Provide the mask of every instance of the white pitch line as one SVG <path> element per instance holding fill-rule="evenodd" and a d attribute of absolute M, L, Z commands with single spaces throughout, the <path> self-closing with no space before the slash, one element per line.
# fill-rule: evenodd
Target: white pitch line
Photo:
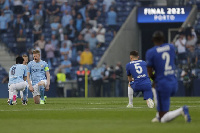
<path fill-rule="evenodd" d="M 56 110 L 57 111 L 72 110 L 110 110 L 114 109 L 112 110 L 121 109 L 126 109 L 124 108 L 129 109 L 125 107 L 121 107 L 119 108 L 72 108 L 58 109 L 38 109 L 24 110 L 0 110 L 0 112 L 9 111 L 35 111 L 33 110 L 38 111 L 51 111 Z M 140 107 L 142 106 L 138 107 L 134 107 L 131 109 L 138 108 L 146 108 L 144 107 Z"/>
<path fill-rule="evenodd" d="M 118 111 L 122 111 L 124 110 L 120 110 L 121 109 L 135 109 L 148 108 L 145 106 L 135 106 L 132 108 L 127 108 L 124 106 L 125 107 L 120 106 L 122 107 L 114 108 L 70 108 L 56 109 L 34 109 L 28 110 L 30 109 L 22 110 L 0 110 L 0 112 L 6 112 L 17 111 L 15 112 L 24 111 L 35 111 L 33 110 L 38 111 L 58 111 L 73 110 L 115 110 L 119 109 L 119 110 Z M 187 106 L 190 108 L 200 108 L 200 104 L 199 106 Z M 175 106 L 172 105 L 170 106 L 174 108 L 175 107 L 179 108 L 177 107 L 182 107 L 180 106 L 175 105 Z"/>

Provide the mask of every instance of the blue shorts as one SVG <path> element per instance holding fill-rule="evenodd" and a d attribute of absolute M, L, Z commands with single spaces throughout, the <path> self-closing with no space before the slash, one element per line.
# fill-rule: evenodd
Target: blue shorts
<path fill-rule="evenodd" d="M 163 83 L 165 84 L 156 84 L 157 101 L 157 111 L 160 112 L 168 112 L 170 107 L 170 97 L 174 95 L 176 93 L 177 89 L 177 83 L 171 83 L 173 84 L 167 83 Z"/>
<path fill-rule="evenodd" d="M 152 88 L 150 83 L 143 84 L 139 85 L 133 82 L 133 81 L 131 82 L 130 83 L 131 87 L 133 88 L 134 92 L 140 92 L 141 91 L 142 92 L 144 96 L 144 100 L 146 100 L 150 98 L 153 99 L 153 95 L 152 91 L 151 87 Z"/>

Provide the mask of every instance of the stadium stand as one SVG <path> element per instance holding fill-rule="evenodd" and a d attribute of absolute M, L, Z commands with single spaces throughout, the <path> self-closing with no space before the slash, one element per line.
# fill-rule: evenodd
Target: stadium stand
<path fill-rule="evenodd" d="M 52 6 L 52 0 L 41 0 L 43 1 L 31 0 L 32 1 L 21 0 L 23 7 L 23 12 L 25 12 L 25 7 L 27 4 L 30 12 L 30 19 L 29 17 L 30 24 L 26 24 L 24 17 L 26 16 L 15 10 L 14 3 L 5 0 L 3 5 L 1 3 L 2 8 L 1 12 L 4 12 L 6 17 L 8 16 L 8 13 L 13 12 L 10 17 L 13 17 L 13 20 L 9 20 L 9 25 L 4 33 L 1 33 L 1 39 L 3 43 L 7 46 L 8 52 L 13 53 L 16 55 L 21 54 L 28 53 L 29 50 L 34 48 L 34 43 L 35 43 L 33 31 L 34 27 L 35 17 L 36 11 L 41 4 L 43 8 L 39 12 L 42 17 L 43 15 L 44 23 L 42 26 L 42 35 L 44 35 L 46 41 L 51 40 L 52 30 L 50 20 L 50 15 L 49 17 L 46 11 Z M 94 64 L 97 64 L 101 57 L 109 46 L 110 43 L 121 26 L 133 8 L 136 4 L 134 0 L 128 1 L 130 0 L 117 0 L 109 5 L 107 6 L 113 7 L 117 15 L 117 24 L 114 28 L 110 29 L 107 24 L 107 17 L 108 12 L 105 11 L 105 7 L 107 3 L 103 0 L 99 0 L 94 3 L 88 1 L 85 6 L 78 0 L 69 5 L 72 12 L 75 8 L 75 17 L 79 13 L 81 13 L 83 18 L 85 18 L 85 24 L 86 22 L 85 14 L 81 12 L 84 10 L 88 11 L 91 5 L 94 5 L 95 9 L 98 9 L 99 13 L 100 13 L 97 19 L 97 24 L 102 24 L 106 31 L 105 34 L 105 44 L 92 50 L 94 57 Z M 17 36 L 20 29 L 22 29 L 26 39 L 25 43 L 25 47 L 23 47 L 23 50 L 19 52 L 19 44 L 17 41 Z M 61 4 L 59 2 L 55 7 L 59 8 L 59 11 L 56 15 L 60 17 L 59 22 L 60 23 L 62 16 L 61 10 L 67 10 L 66 6 L 63 6 L 67 0 Z M 77 66 L 72 66 L 72 75 L 74 75 L 74 71 L 77 71 Z M 60 61 L 53 65 L 52 72 L 60 63 Z M 67 28 L 62 26 L 58 28 L 63 28 L 64 34 L 70 34 L 64 29 Z M 72 47 L 72 51 L 74 51 L 74 47 L 73 47 L 75 39 L 71 39 L 72 43 L 73 43 Z M 57 40 L 58 38 L 60 45 L 62 40 L 60 40 L 58 34 L 56 34 Z M 93 24 L 91 20 L 88 21 L 91 26 Z M 77 57 L 77 53 L 73 53 L 73 56 Z M 9 12 L 5 9 L 8 5 Z M 76 38 L 79 33 L 75 33 L 75 38 Z M 74 21 L 76 19 L 72 17 Z M 46 61 L 46 58 L 42 59 Z M 76 76 L 71 76 L 74 78 Z M 70 15 L 71 14 L 73 16 L 71 11 Z M 18 21 L 19 18 L 19 23 Z"/>
<path fill-rule="evenodd" d="M 103 28 L 105 28 L 105 32 L 103 35 L 105 39 L 104 42 L 98 43 L 95 49 L 89 49 L 92 51 L 94 63 L 93 63 L 95 67 L 102 57 L 112 41 L 132 10 L 136 6 L 150 6 L 155 4 L 155 0 L 109 0 L 115 2 L 111 3 L 107 2 L 107 0 L 97 0 L 82 2 L 81 0 L 71 1 L 65 0 L 60 2 L 60 0 L 57 1 L 56 5 L 51 4 L 53 0 L 21 0 L 22 6 L 22 11 L 15 10 L 15 4 L 8 0 L 4 0 L 0 5 L 1 15 L 3 11 L 5 15 L 0 17 L 8 17 L 12 18 L 8 20 L 8 27 L 0 31 L 0 43 L 4 43 L 6 47 L 7 52 L 16 56 L 19 54 L 21 55 L 26 53 L 29 57 L 30 61 L 32 58 L 29 54 L 30 50 L 36 48 L 40 49 L 41 47 L 35 44 L 36 41 L 33 32 L 39 30 L 39 28 L 34 26 L 36 20 L 41 20 L 40 22 L 41 30 L 46 42 L 45 45 L 51 40 L 52 34 L 56 34 L 56 39 L 59 42 L 55 49 L 60 49 L 64 40 L 64 35 L 67 35 L 69 40 L 72 42 L 68 50 L 68 55 L 71 62 L 72 62 L 71 73 L 70 73 L 72 80 L 76 80 L 76 72 L 79 68 L 79 63 L 80 57 L 76 48 L 77 44 L 76 42 L 78 35 L 82 33 L 83 29 L 89 25 L 90 25 L 89 30 L 85 31 L 84 41 L 88 44 L 87 39 L 90 38 L 90 34 L 95 33 L 97 38 L 99 32 L 94 30 L 95 25 L 102 24 Z M 200 42 L 196 40 L 195 47 L 195 54 L 198 58 L 196 64 L 192 64 L 191 66 L 187 66 L 188 58 L 179 62 L 177 54 L 177 65 L 178 66 L 176 71 L 178 80 L 182 80 L 187 79 L 187 75 L 184 75 L 186 69 L 188 69 L 190 73 L 190 78 L 200 79 Z M 61 63 L 61 53 L 54 51 L 55 57 L 52 63 L 50 72 L 51 74 L 51 81 L 55 83 L 56 75 L 54 73 L 56 69 Z M 196 35 L 198 40 L 200 39 L 200 13 L 198 13 L 196 21 L 194 26 L 190 30 L 192 35 Z M 62 23 L 63 11 L 67 10 L 71 16 L 74 21 L 71 25 L 69 24 L 63 28 Z M 111 8 L 114 8 L 114 12 L 116 13 L 116 25 L 108 25 L 108 13 Z M 17 37 L 20 30 L 23 30 L 23 34 L 25 39 L 25 44 L 21 53 L 19 46 L 21 45 L 17 41 Z M 196 4 L 200 11 L 200 1 L 196 0 L 190 0 L 185 4 L 189 6 Z M 6 69 L 0 66 L 0 83 L 7 74 Z M 88 15 L 91 7 L 94 7 L 95 14 L 89 14 L 95 16 L 95 20 Z M 28 22 L 22 12 L 29 14 L 25 16 L 30 16 Z M 46 11 L 52 8 L 52 14 L 54 15 L 49 15 Z M 51 23 L 52 17 L 53 20 L 58 19 L 58 23 Z M 46 61 L 46 53 L 41 53 L 45 55 L 41 58 Z M 25 11 L 25 5 L 28 5 L 29 11 Z M 77 19 L 77 14 L 81 14 L 81 18 Z M 55 13 L 53 13 L 58 7 L 59 11 Z M 37 9 L 39 10 L 39 15 L 36 15 Z M 0 21 L 4 21 L 2 18 Z M 90 33 L 87 36 L 86 33 Z M 188 48 L 187 50 L 188 54 L 189 52 Z"/>

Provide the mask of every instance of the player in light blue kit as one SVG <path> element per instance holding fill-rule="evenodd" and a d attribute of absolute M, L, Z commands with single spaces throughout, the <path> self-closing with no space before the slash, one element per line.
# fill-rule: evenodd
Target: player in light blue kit
<path fill-rule="evenodd" d="M 151 88 L 151 82 L 148 76 L 147 71 L 146 62 L 142 60 L 138 60 L 139 58 L 138 52 L 136 51 L 131 51 L 130 54 L 130 58 L 131 62 L 127 63 L 126 68 L 126 70 L 129 82 L 132 89 L 132 94 L 131 94 L 132 96 L 134 92 L 138 92 L 142 91 L 144 96 L 144 101 L 145 99 L 149 108 L 153 108 L 154 107 L 153 96 Z M 134 80 L 134 81 L 131 80 L 135 79 Z"/>
<path fill-rule="evenodd" d="M 22 105 L 27 105 L 28 99 L 28 86 L 27 86 L 24 91 L 20 91 L 21 101 L 22 99 Z M 24 61 L 23 60 L 23 65 L 26 65 L 27 67 L 28 61 L 28 56 L 26 55 L 21 56 L 23 57 Z"/>
<path fill-rule="evenodd" d="M 171 44 L 164 43 L 165 38 L 163 32 L 159 31 L 156 31 L 153 35 L 153 42 L 155 46 L 147 51 L 146 54 L 146 59 L 148 72 L 149 76 L 153 79 L 155 83 L 155 87 L 157 95 L 157 115 L 153 120 L 152 118 L 152 122 L 159 122 L 163 123 L 168 122 L 172 120 L 178 116 L 182 114 L 185 118 L 186 122 L 190 122 L 191 120 L 189 113 L 188 107 L 184 106 L 178 109 L 173 111 L 169 111 L 170 105 L 170 96 L 174 95 L 177 89 L 177 80 L 175 76 L 175 63 L 174 65 L 175 57 L 175 49 L 173 45 Z M 154 76 L 153 71 L 155 71 L 155 75 Z"/>
<path fill-rule="evenodd" d="M 9 94 L 10 104 L 8 105 L 15 105 L 16 103 L 16 99 L 18 91 L 22 90 L 23 92 L 25 88 L 28 84 L 26 81 L 27 75 L 27 69 L 26 65 L 23 65 L 23 61 L 25 60 L 21 57 L 17 57 L 16 60 L 16 64 L 11 67 L 9 71 L 9 81 L 8 85 L 9 89 Z"/>
<path fill-rule="evenodd" d="M 28 65 L 28 69 L 27 78 L 29 86 L 29 90 L 33 93 L 33 97 L 35 104 L 45 104 L 44 92 L 45 90 L 47 91 L 49 90 L 50 80 L 50 75 L 48 65 L 46 62 L 41 60 L 40 57 L 40 51 L 38 50 L 34 50 L 33 52 L 33 56 L 34 60 L 29 62 Z M 32 82 L 31 84 L 30 78 L 31 77 Z"/>

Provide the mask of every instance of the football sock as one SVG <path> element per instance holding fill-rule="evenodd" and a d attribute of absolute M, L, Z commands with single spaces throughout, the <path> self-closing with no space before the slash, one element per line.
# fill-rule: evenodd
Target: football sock
<path fill-rule="evenodd" d="M 10 90 L 8 90 L 9 92 L 9 99 L 12 99 L 12 95 Z"/>
<path fill-rule="evenodd" d="M 23 98 L 23 91 L 20 91 L 20 97 Z"/>
<path fill-rule="evenodd" d="M 155 106 L 157 107 L 157 97 L 155 88 L 152 88 L 152 91 L 154 99 Z"/>
<path fill-rule="evenodd" d="M 27 92 L 28 94 L 27 88 L 28 90 L 27 85 L 25 89 L 23 92 L 23 100 L 27 100 Z"/>
<path fill-rule="evenodd" d="M 167 112 L 161 119 L 161 123 L 169 122 L 170 121 L 174 119 L 178 116 L 182 114 L 183 108 L 182 107 L 178 109 L 175 109 L 177 110 Z"/>
<path fill-rule="evenodd" d="M 40 92 L 40 96 L 41 100 L 44 100 L 44 91 L 45 89 L 43 85 L 41 85 L 40 87 L 39 85 Z"/>
<path fill-rule="evenodd" d="M 133 89 L 130 87 L 128 87 L 128 92 L 129 104 L 133 104 Z"/>

